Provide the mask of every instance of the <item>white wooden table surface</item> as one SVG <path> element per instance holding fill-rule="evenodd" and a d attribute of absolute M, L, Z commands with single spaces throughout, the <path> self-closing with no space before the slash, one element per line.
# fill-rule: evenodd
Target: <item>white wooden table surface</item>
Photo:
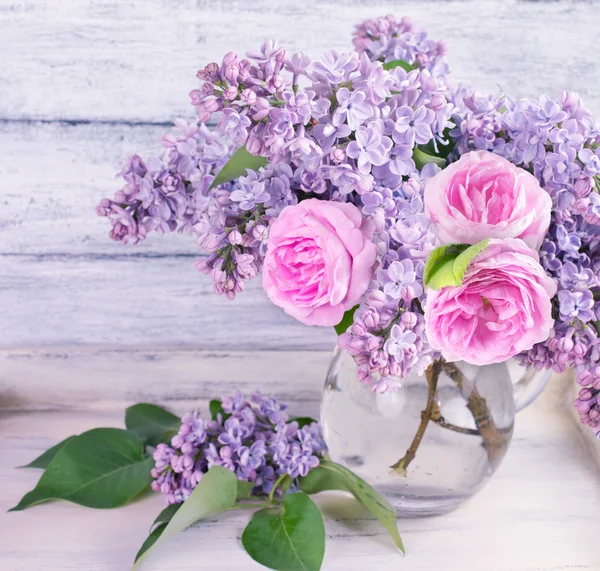
<path fill-rule="evenodd" d="M 257 387 L 290 401 L 295 412 L 317 414 L 320 387 L 334 338 L 333 331 L 303 327 L 271 305 L 255 282 L 234 304 L 212 294 L 210 281 L 196 272 L 192 263 L 198 252 L 193 239 L 177 236 L 153 238 L 133 249 L 109 241 L 106 220 L 95 218 L 94 204 L 119 187 L 114 176 L 124 155 L 131 151 L 154 152 L 172 117 L 193 118 L 187 94 L 196 84 L 195 70 L 232 49 L 242 52 L 278 36 L 290 50 L 303 50 L 312 55 L 327 49 L 349 50 L 353 24 L 383 14 L 410 15 L 435 38 L 447 40 L 454 77 L 488 91 L 498 86 L 518 96 L 558 95 L 564 87 L 579 91 L 590 108 L 600 116 L 600 2 L 441 1 L 259 0 L 0 0 L 0 570 L 126 570 L 162 501 L 157 496 L 116 511 L 96 511 L 56 502 L 15 514 L 5 513 L 35 482 L 39 473 L 14 469 L 64 437 L 95 426 L 119 426 L 125 405 L 144 400 L 165 404 L 181 412 L 224 392 Z M 326 498 L 328 539 L 324 570 L 517 571 L 600 570 L 600 553 L 596 542 L 600 521 L 600 479 L 593 446 L 582 435 L 561 393 L 565 388 L 558 379 L 542 399 L 519 416 L 511 451 L 490 485 L 463 508 L 448 516 L 398 522 L 410 554 L 403 560 L 377 525 L 344 498 Z M 222 569 L 258 569 L 239 546 L 245 514 L 211 520 L 182 534 L 147 563 L 147 570 Z"/>

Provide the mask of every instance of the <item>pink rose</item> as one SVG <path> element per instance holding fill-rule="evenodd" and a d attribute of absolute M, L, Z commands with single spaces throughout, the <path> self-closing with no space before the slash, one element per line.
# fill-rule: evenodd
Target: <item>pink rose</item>
<path fill-rule="evenodd" d="M 460 243 L 475 244 L 486 238 L 521 238 L 529 247 L 539 250 L 549 227 L 552 203 L 549 194 L 541 188 L 537 179 L 531 174 L 496 154 L 485 151 L 469 152 L 426 182 L 424 194 L 425 211 L 437 227 L 440 240 L 444 243 Z"/>
<path fill-rule="evenodd" d="M 277 220 L 271 225 L 263 271 L 263 286 L 271 301 L 304 324 L 310 325 L 333 326 L 340 322 L 345 312 L 356 305 L 366 290 L 373 274 L 373 268 L 376 258 L 376 248 L 372 241 L 374 225 L 363 218 L 358 208 L 351 204 L 310 199 L 283 209 Z"/>
<path fill-rule="evenodd" d="M 472 260 L 459 287 L 445 287 L 438 291 L 428 290 L 425 311 L 426 330 L 429 342 L 434 349 L 441 351 L 444 358 L 449 361 L 462 360 L 475 365 L 483 365 L 503 361 L 547 339 L 554 322 L 551 313 L 551 300 L 557 289 L 555 282 L 545 273 L 539 262 L 538 254 L 519 240 L 513 239 L 501 240 L 491 239 L 486 249 Z"/>

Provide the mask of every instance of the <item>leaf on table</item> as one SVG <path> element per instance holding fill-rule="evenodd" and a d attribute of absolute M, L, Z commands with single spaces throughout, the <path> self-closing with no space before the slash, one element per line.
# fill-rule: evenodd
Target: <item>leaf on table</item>
<path fill-rule="evenodd" d="M 228 182 L 241 176 L 246 175 L 246 170 L 251 170 L 255 171 L 269 163 L 265 157 L 253 155 L 247 151 L 246 147 L 242 146 L 235 152 L 215 177 L 208 190 L 210 190 L 221 184 Z"/>
<path fill-rule="evenodd" d="M 250 499 L 252 491 L 254 489 L 255 485 L 251 482 L 241 480 L 237 479 L 237 500 Z"/>
<path fill-rule="evenodd" d="M 19 468 L 34 468 L 45 469 L 49 464 L 59 450 L 70 440 L 75 436 L 70 436 L 47 450 L 27 465 L 22 466 Z"/>
<path fill-rule="evenodd" d="M 245 549 L 254 560 L 267 567 L 279 571 L 320 571 L 325 549 L 325 531 L 321 511 L 305 492 L 286 494 L 281 507 L 266 508 L 256 512 L 242 534 L 242 543 Z"/>
<path fill-rule="evenodd" d="M 165 529 L 169 521 L 171 520 L 182 504 L 179 503 L 175 504 L 171 504 L 162 510 L 153 523 L 150 528 L 150 531 L 148 536 L 136 554 L 135 561 L 136 561 L 149 549 L 153 546 Z"/>
<path fill-rule="evenodd" d="M 345 467 L 333 462 L 323 460 L 318 467 L 311 470 L 307 475 L 299 480 L 300 488 L 309 495 L 325 491 L 337 490 L 349 492 L 371 512 L 382 524 L 390 534 L 400 550 L 404 553 L 404 547 L 397 528 L 397 516 L 395 511 L 386 499 L 363 480 Z"/>
<path fill-rule="evenodd" d="M 176 503 L 174 504 L 170 504 L 162 510 L 154 521 L 152 527 L 163 523 L 167 523 L 171 520 L 174 515 L 178 510 L 182 504 L 180 503 Z"/>
<path fill-rule="evenodd" d="M 136 570 L 149 552 L 170 539 L 179 532 L 201 519 L 235 507 L 238 490 L 237 478 L 234 473 L 220 466 L 213 466 L 203 477 L 187 499 L 175 513 L 162 531 L 156 534 L 156 536 L 144 551 L 138 554 L 134 567 Z"/>
<path fill-rule="evenodd" d="M 122 506 L 136 497 L 148 487 L 152 479 L 150 471 L 154 464 L 153 458 L 144 455 L 144 445 L 137 435 L 129 431 L 113 428 L 97 428 L 73 437 L 61 447 L 50 462 L 35 488 L 24 496 L 19 503 L 9 511 L 19 511 L 31 506 L 50 499 L 62 499 L 89 507 L 104 509 Z"/>
<path fill-rule="evenodd" d="M 143 554 L 149 550 L 156 542 L 160 537 L 166 528 L 168 524 L 166 522 L 158 525 L 152 530 L 138 551 L 135 557 L 135 562 L 137 562 Z"/>
<path fill-rule="evenodd" d="M 168 442 L 179 429 L 181 422 L 180 418 L 167 410 L 154 404 L 146 403 L 141 403 L 128 407 L 125 412 L 125 424 L 127 429 L 138 435 L 142 441 L 151 446 L 155 446 L 161 442 Z"/>

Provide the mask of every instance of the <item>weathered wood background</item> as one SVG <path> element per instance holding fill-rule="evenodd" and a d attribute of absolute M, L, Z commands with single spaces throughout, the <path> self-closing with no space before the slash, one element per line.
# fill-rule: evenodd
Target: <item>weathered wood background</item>
<path fill-rule="evenodd" d="M 596 1 L 470 1 L 250 0 L 0 0 L 0 410 L 0 510 L 3 514 L 35 482 L 36 474 L 17 472 L 13 468 L 69 434 L 102 424 L 119 425 L 123 406 L 141 400 L 169 403 L 178 411 L 237 386 L 246 390 L 257 386 L 291 401 L 296 412 L 316 414 L 321 383 L 334 338 L 333 331 L 301 326 L 269 303 L 256 282 L 233 303 L 214 295 L 208 278 L 197 273 L 192 262 L 198 253 L 193 237 L 152 237 L 139 247 L 123 247 L 108 240 L 108 224 L 94 215 L 95 204 L 120 186 L 115 177 L 124 156 L 131 152 L 154 153 L 173 117 L 193 118 L 187 92 L 196 86 L 195 70 L 232 49 L 244 52 L 275 36 L 289 48 L 315 55 L 326 49 L 348 50 L 352 26 L 363 19 L 389 13 L 412 16 L 433 38 L 446 40 L 455 81 L 469 82 L 485 92 L 500 87 L 516 96 L 558 95 L 565 87 L 580 92 L 591 109 L 600 115 L 600 3 Z M 450 571 L 600 570 L 595 542 L 600 504 L 597 476 L 571 419 L 554 397 L 522 415 L 512 452 L 492 485 L 468 507 L 445 519 L 403 522 L 411 560 L 399 561 L 379 529 L 361 513 L 333 511 L 325 569 L 443 569 Z M 157 498 L 115 514 L 87 511 L 63 503 L 0 518 L 0 567 L 1 571 L 51 569 L 125 570 L 160 502 Z M 211 522 L 202 534 L 183 534 L 155 564 L 157 569 L 220 568 L 255 569 L 239 548 L 240 522 Z"/>
<path fill-rule="evenodd" d="M 592 109 L 600 113 L 599 3 L 589 2 L 402 1 L 398 2 L 237 0 L 225 2 L 193 0 L 0 0 L 0 347 L 20 348 L 93 345 L 112 346 L 185 346 L 202 349 L 320 349 L 335 342 L 331 331 L 301 326 L 270 304 L 256 283 L 234 303 L 212 295 L 210 280 L 196 272 L 193 262 L 198 250 L 192 237 L 152 237 L 139 247 L 124 247 L 107 239 L 108 222 L 95 216 L 94 207 L 101 197 L 114 193 L 121 183 L 114 178 L 124 156 L 133 151 L 152 152 L 160 148 L 159 138 L 174 117 L 194 117 L 187 93 L 196 86 L 195 70 L 232 49 L 243 52 L 277 36 L 291 50 L 302 50 L 312 55 L 331 48 L 347 51 L 355 22 L 388 12 L 410 15 L 434 37 L 446 39 L 455 80 L 471 83 L 483 90 L 495 90 L 498 85 L 517 96 L 558 95 L 564 87 L 579 91 Z"/>

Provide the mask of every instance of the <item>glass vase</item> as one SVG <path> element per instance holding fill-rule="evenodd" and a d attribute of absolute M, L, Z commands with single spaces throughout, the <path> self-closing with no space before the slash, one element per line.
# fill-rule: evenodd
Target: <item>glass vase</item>
<path fill-rule="evenodd" d="M 513 361 L 485 366 L 475 366 L 464 363 L 435 362 L 422 376 L 414 373 L 401 380 L 399 391 L 379 394 L 358 382 L 355 362 L 347 352 L 337 348 L 327 374 L 321 405 L 321 422 L 331 458 L 353 470 L 386 497 L 401 516 L 423 516 L 449 512 L 481 489 L 500 465 L 511 441 L 516 410 L 515 395 L 520 408 L 533 400 L 547 382 L 550 373 L 536 374 Z"/>

